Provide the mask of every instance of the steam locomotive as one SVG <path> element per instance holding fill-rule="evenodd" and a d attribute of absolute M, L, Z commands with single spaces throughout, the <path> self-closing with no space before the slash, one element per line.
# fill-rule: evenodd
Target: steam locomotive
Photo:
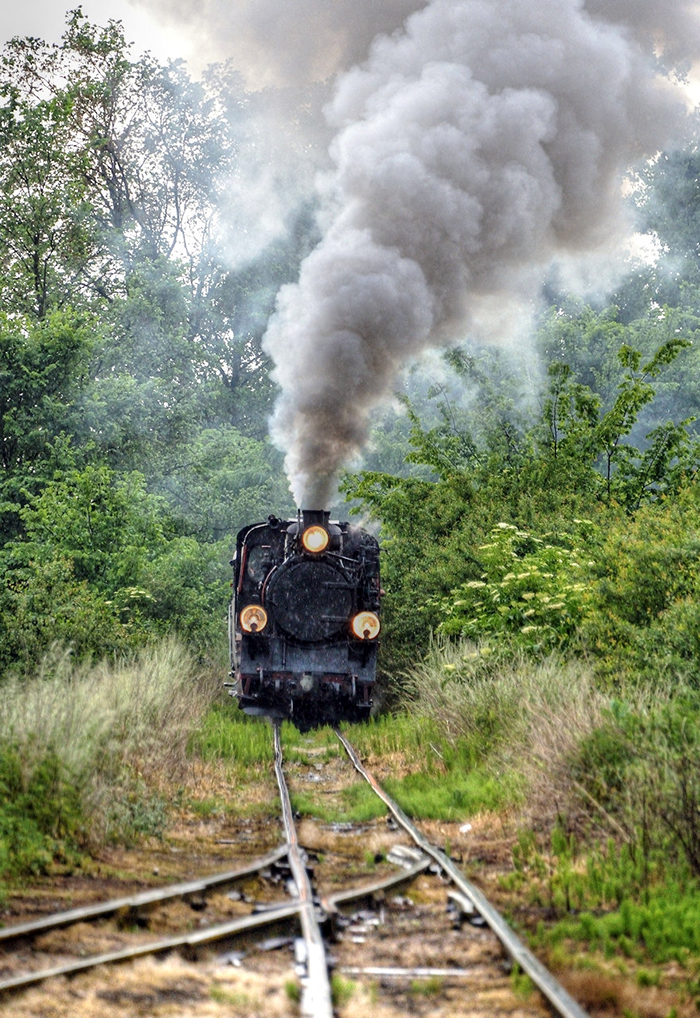
<path fill-rule="evenodd" d="M 362 528 L 345 522 L 331 522 L 327 511 L 302 510 L 296 520 L 283 520 L 271 515 L 266 522 L 247 526 L 238 533 L 233 568 L 233 596 L 229 610 L 229 635 L 232 680 L 228 690 L 246 713 L 292 719 L 300 728 L 368 717 L 371 708 L 380 627 L 379 608 L 380 593 L 379 550 L 376 539 Z"/>

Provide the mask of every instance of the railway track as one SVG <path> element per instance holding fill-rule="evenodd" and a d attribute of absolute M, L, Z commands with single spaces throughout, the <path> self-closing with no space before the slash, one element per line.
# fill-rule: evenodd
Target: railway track
<path fill-rule="evenodd" d="M 330 971 L 368 983 L 376 996 L 378 987 L 422 987 L 432 993 L 449 985 L 454 999 L 469 985 L 486 952 L 497 974 L 480 973 L 495 1000 L 494 987 L 509 983 L 503 967 L 502 950 L 527 974 L 554 1011 L 564 1018 L 585 1018 L 585 1013 L 524 945 L 479 889 L 467 881 L 455 863 L 418 830 L 369 773 L 344 734 L 335 732 L 354 768 L 384 802 L 397 829 L 389 859 L 399 867 L 379 879 L 317 896 L 310 877 L 309 858 L 300 841 L 294 821 L 278 725 L 273 725 L 275 775 L 279 789 L 285 844 L 246 865 L 197 880 L 92 904 L 0 929 L 0 950 L 7 960 L 13 944 L 31 945 L 35 939 L 58 934 L 78 924 L 105 924 L 117 920 L 121 929 L 137 926 L 152 908 L 178 900 L 198 906 L 206 897 L 246 886 L 252 879 L 286 887 L 287 895 L 270 897 L 248 914 L 220 921 L 208 921 L 200 928 L 154 939 L 144 932 L 111 950 L 91 952 L 89 957 L 65 958 L 49 968 L 36 963 L 30 971 L 4 975 L 0 956 L 0 1002 L 18 991 L 56 977 L 72 977 L 95 967 L 177 952 L 192 957 L 218 943 L 228 946 L 264 936 L 271 944 L 270 929 L 282 935 L 276 943 L 293 944 L 300 989 L 297 1011 L 305 1018 L 331 1018 L 335 1013 Z M 422 908 L 394 892 L 418 879 L 430 882 L 431 890 L 421 893 L 444 898 L 442 927 L 436 907 Z M 491 1012 L 479 1005 L 473 1014 L 510 1014 L 508 1006 L 496 1001 Z M 521 1014 L 543 1015 L 547 1012 L 536 1002 Z M 401 843 L 399 829 L 411 837 L 413 848 Z M 373 1015 L 374 1009 L 351 1013 Z M 475 964 L 476 941 L 481 955 Z M 357 909 L 364 900 L 371 908 Z"/>

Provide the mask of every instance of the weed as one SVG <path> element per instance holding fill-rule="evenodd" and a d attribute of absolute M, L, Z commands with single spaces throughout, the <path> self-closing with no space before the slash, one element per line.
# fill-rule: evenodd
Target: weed
<path fill-rule="evenodd" d="M 700 952 L 700 889 L 692 884 L 683 890 L 673 882 L 656 884 L 649 888 L 646 901 L 642 903 L 625 898 L 617 909 L 601 915 L 585 912 L 577 916 L 561 920 L 546 934 L 546 941 L 557 942 L 567 939 L 583 942 L 611 957 L 618 951 L 638 961 L 648 958 L 655 966 L 674 961 L 682 965 Z"/>
<path fill-rule="evenodd" d="M 200 800 L 190 799 L 187 804 L 189 808 L 195 815 L 204 819 L 214 816 L 220 815 L 226 811 L 226 805 L 219 797 Z"/>
<path fill-rule="evenodd" d="M 364 855 L 364 859 L 365 865 L 368 869 L 373 870 L 376 866 L 376 860 L 374 851 L 370 850 L 365 850 Z"/>
<path fill-rule="evenodd" d="M 301 999 L 301 988 L 299 984 L 296 980 L 288 979 L 285 983 L 284 987 L 287 998 L 294 1003 L 299 1003 Z"/>
<path fill-rule="evenodd" d="M 239 1007 L 246 1007 L 251 1005 L 252 1001 L 246 993 L 232 992 L 219 986 L 215 985 L 210 988 L 210 997 L 216 1003 L 227 1004 Z"/>
<path fill-rule="evenodd" d="M 257 718 L 252 718 L 230 705 L 214 705 L 205 717 L 201 726 L 192 739 L 191 748 L 206 760 L 219 759 L 229 761 L 233 764 L 237 774 L 242 776 L 262 765 L 269 767 L 273 761 L 272 742 L 269 725 Z"/>
<path fill-rule="evenodd" d="M 519 965 L 516 962 L 513 966 L 510 977 L 511 985 L 516 996 L 522 999 L 528 999 L 532 994 L 534 990 L 534 985 L 529 975 L 521 970 Z"/>
<path fill-rule="evenodd" d="M 339 974 L 334 972 L 331 979 L 331 987 L 332 1001 L 335 1007 L 342 1007 L 347 1004 L 356 991 L 357 985 L 353 980 L 345 979 Z"/>
<path fill-rule="evenodd" d="M 159 794 L 148 788 L 142 778 L 125 769 L 120 778 L 112 787 L 111 804 L 107 813 L 106 822 L 107 834 L 110 840 L 123 842 L 129 845 L 138 841 L 140 837 L 162 837 L 167 823 L 168 813 L 166 801 Z"/>
<path fill-rule="evenodd" d="M 413 980 L 410 984 L 410 993 L 415 996 L 421 996 L 430 997 L 439 995 L 442 992 L 444 981 L 440 976 L 432 976 L 426 979 L 421 979 Z"/>

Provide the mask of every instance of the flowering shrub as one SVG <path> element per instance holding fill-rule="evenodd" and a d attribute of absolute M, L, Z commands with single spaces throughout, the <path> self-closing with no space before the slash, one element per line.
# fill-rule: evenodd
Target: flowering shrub
<path fill-rule="evenodd" d="M 485 568 L 481 578 L 464 582 L 438 603 L 443 619 L 439 630 L 446 635 L 462 635 L 476 640 L 496 634 L 509 634 L 521 645 L 532 650 L 545 650 L 566 646 L 571 640 L 580 622 L 589 589 L 587 578 L 594 563 L 583 544 L 594 528 L 588 521 L 575 520 L 579 532 L 576 539 L 561 535 L 539 538 L 508 523 L 500 523 L 492 530 L 489 542 L 479 548 L 481 565 Z"/>

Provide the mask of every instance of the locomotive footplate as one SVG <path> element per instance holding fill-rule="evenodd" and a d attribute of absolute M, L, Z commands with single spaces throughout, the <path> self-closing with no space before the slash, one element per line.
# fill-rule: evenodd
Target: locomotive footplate
<path fill-rule="evenodd" d="M 337 674 L 287 673 L 265 673 L 261 669 L 261 673 L 241 675 L 236 690 L 229 690 L 230 694 L 238 699 L 240 709 L 249 714 L 291 719 L 308 725 L 337 722 L 339 716 L 352 720 L 362 720 L 369 716 L 373 702 L 371 697 L 372 683 L 359 680 L 356 675 Z"/>

